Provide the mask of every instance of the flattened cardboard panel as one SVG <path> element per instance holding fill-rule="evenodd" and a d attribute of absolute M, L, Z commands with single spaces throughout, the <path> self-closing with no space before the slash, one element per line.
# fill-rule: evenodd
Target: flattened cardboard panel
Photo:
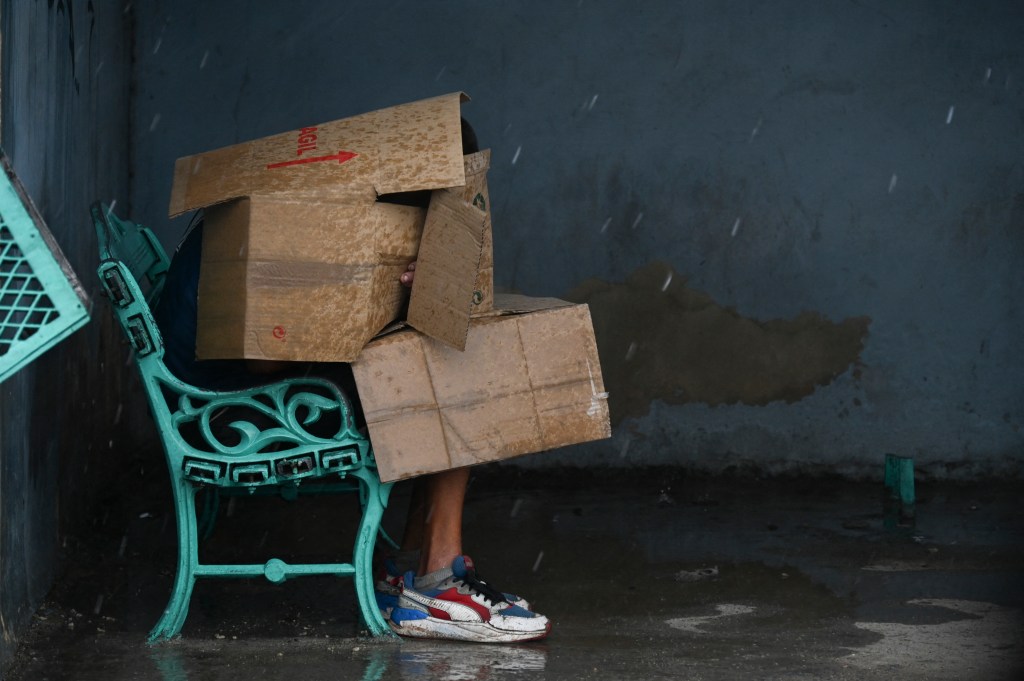
<path fill-rule="evenodd" d="M 460 190 L 441 190 L 433 192 L 424 227 L 417 260 L 416 279 L 412 291 L 408 315 L 409 324 L 425 334 L 460 350 L 465 348 L 474 288 L 479 267 L 486 213 L 462 199 Z"/>
<path fill-rule="evenodd" d="M 441 413 L 448 451 L 447 457 L 452 467 L 462 467 L 497 460 L 525 452 L 538 451 L 543 448 L 541 424 L 537 416 L 532 394 L 527 391 L 492 398 L 482 402 L 443 409 Z"/>
<path fill-rule="evenodd" d="M 588 308 L 553 299 L 550 307 L 525 314 L 473 319 L 465 353 L 460 353 L 409 329 L 370 342 L 353 367 L 382 479 L 389 481 L 452 468 L 501 459 L 610 436 L 606 395 L 604 391 Z"/>
<path fill-rule="evenodd" d="M 447 460 L 444 446 L 445 438 L 438 411 L 434 409 L 422 412 L 404 413 L 400 419 L 382 421 L 375 424 L 371 434 L 379 475 L 382 481 L 388 482 L 456 467 Z M 376 457 L 378 451 L 388 452 L 386 457 Z"/>
<path fill-rule="evenodd" d="M 284 193 L 296 197 L 371 203 L 377 194 L 458 186 L 465 184 L 461 147 L 460 104 L 464 95 L 455 93 L 304 128 L 192 156 L 182 157 L 176 162 L 169 211 L 171 216 L 243 196 Z"/>
<path fill-rule="evenodd" d="M 422 345 L 434 386 L 434 395 L 439 406 L 443 408 L 481 402 L 530 390 L 530 381 L 526 358 L 520 338 L 514 326 L 496 323 L 501 320 L 486 320 L 474 324 L 465 351 L 460 352 L 431 339 L 423 339 Z"/>
<path fill-rule="evenodd" d="M 454 93 L 378 111 L 378 145 L 381 164 L 375 187 L 378 194 L 460 186 L 465 184 L 462 150 L 460 111 L 462 102 L 469 100 L 463 93 Z"/>

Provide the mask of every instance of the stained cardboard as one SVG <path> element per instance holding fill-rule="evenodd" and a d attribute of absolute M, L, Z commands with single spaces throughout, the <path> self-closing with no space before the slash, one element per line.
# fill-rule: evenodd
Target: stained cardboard
<path fill-rule="evenodd" d="M 233 199 L 261 194 L 285 194 L 289 197 L 339 201 L 372 201 L 376 195 L 465 185 L 465 175 L 461 141 L 460 104 L 469 99 L 463 93 L 453 93 L 316 125 L 176 160 L 169 212 L 173 216 Z"/>
<path fill-rule="evenodd" d="M 415 256 L 424 217 L 424 209 L 385 203 L 356 204 L 315 202 L 275 197 L 255 196 L 215 206 L 206 212 L 197 315 L 197 358 L 243 358 L 314 361 L 351 361 L 379 330 L 399 315 L 409 295 L 398 279 Z"/>
<path fill-rule="evenodd" d="M 417 259 L 417 300 L 408 304 L 420 330 L 457 346 L 463 344 L 474 300 L 488 301 L 494 275 L 480 271 L 480 264 L 493 268 L 485 179 L 489 152 L 462 157 L 460 105 L 467 97 L 454 93 L 178 159 L 169 211 L 172 215 L 198 208 L 207 209 L 198 308 L 197 358 L 204 359 L 233 358 L 351 362 L 370 338 L 401 314 L 410 294 L 397 280 L 410 262 Z M 433 212 L 377 201 L 380 194 L 455 187 Z M 428 217 L 444 247 L 438 252 L 420 253 L 420 239 Z M 467 313 L 451 314 L 464 305 Z"/>
<path fill-rule="evenodd" d="M 496 307 L 491 316 L 473 317 L 463 353 L 409 328 L 372 341 L 352 365 L 382 481 L 391 481 L 610 437 L 607 401 L 588 307 L 554 299 L 540 299 L 526 305 L 531 311 L 515 315 Z"/>
<path fill-rule="evenodd" d="M 408 318 L 409 324 L 422 332 L 459 350 L 464 350 L 469 327 L 469 321 L 481 256 L 485 215 L 479 208 L 464 200 L 459 189 L 433 191 L 421 240 L 417 263 L 415 285 L 412 290 Z"/>

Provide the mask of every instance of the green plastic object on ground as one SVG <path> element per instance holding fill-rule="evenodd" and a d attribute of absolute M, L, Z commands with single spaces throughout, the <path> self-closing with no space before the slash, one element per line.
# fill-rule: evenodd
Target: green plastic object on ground
<path fill-rule="evenodd" d="M 0 152 L 0 303 L 0 381 L 3 381 L 89 321 L 88 299 L 77 278 L 13 171 L 6 157 Z"/>
<path fill-rule="evenodd" d="M 890 529 L 897 527 L 913 527 L 916 519 L 916 506 L 913 458 L 886 453 L 884 482 L 886 493 L 885 502 L 885 526 Z"/>
<path fill-rule="evenodd" d="M 171 374 L 163 362 L 164 346 L 150 307 L 161 291 L 170 261 L 151 230 L 113 215 L 106 206 L 96 202 L 91 210 L 98 237 L 101 262 L 97 271 L 103 289 L 134 352 L 136 363 L 163 443 L 173 488 L 178 534 L 178 565 L 172 596 L 161 618 L 149 636 L 150 643 L 172 638 L 181 632 L 196 578 L 264 577 L 275 584 L 300 575 L 353 576 L 363 622 L 371 635 L 391 635 L 375 603 L 371 565 L 373 550 L 392 485 L 380 483 L 369 440 L 356 429 L 347 397 L 331 382 L 314 378 L 290 379 L 251 389 L 228 392 L 211 392 L 184 383 Z M 196 517 L 196 494 L 205 488 L 214 501 L 222 494 L 275 492 L 290 500 L 304 492 L 357 491 L 362 513 L 351 563 L 289 564 L 275 557 L 256 564 L 204 564 L 199 562 L 200 529 L 208 530 L 218 505 L 209 503 L 201 521 Z M 228 421 L 228 438 L 210 423 L 217 417 Z"/>

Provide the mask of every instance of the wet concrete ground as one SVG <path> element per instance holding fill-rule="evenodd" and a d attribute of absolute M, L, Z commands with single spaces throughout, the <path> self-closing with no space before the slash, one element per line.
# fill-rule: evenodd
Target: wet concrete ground
<path fill-rule="evenodd" d="M 180 681 L 187 679 L 558 679 L 1024 679 L 1024 483 L 957 485 L 921 482 L 915 527 L 885 529 L 879 483 L 803 480 L 708 479 L 655 470 L 617 477 L 544 476 L 489 467 L 474 478 L 467 505 L 466 546 L 486 580 L 525 596 L 555 623 L 544 643 L 508 646 L 361 638 L 350 579 L 306 578 L 275 586 L 261 580 L 199 581 L 181 640 L 151 648 L 143 642 L 170 593 L 174 552 L 170 502 L 158 480 L 139 486 L 132 497 L 108 499 L 91 530 L 68 542 L 69 569 L 39 613 L 6 678 L 11 681 L 129 679 Z M 286 501 L 242 498 L 223 511 L 205 559 L 346 556 L 353 507 L 348 499 Z M 406 496 L 398 489 L 386 524 L 397 533 Z"/>

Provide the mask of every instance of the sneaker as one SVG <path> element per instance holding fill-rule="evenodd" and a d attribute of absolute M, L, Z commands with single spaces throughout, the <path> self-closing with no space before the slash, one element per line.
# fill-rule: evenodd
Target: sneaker
<path fill-rule="evenodd" d="M 392 610 L 397 604 L 398 598 L 401 593 L 401 587 L 402 577 L 395 558 L 389 557 L 384 559 L 374 584 L 376 601 L 384 619 L 388 619 Z M 511 593 L 502 593 L 508 602 L 525 610 L 530 610 L 530 604 L 526 599 Z"/>
<path fill-rule="evenodd" d="M 453 560 L 452 566 L 418 578 L 411 571 L 403 578 L 400 597 L 390 613 L 389 626 L 402 637 L 435 638 L 481 642 L 520 642 L 544 638 L 550 630 L 550 621 L 545 617 L 509 602 L 502 593 L 477 577 L 472 560 L 464 555 Z"/>
<path fill-rule="evenodd" d="M 389 557 L 384 560 L 374 584 L 374 593 L 377 605 L 385 621 L 389 619 L 393 609 L 397 606 L 401 590 L 402 579 L 394 559 Z"/>

